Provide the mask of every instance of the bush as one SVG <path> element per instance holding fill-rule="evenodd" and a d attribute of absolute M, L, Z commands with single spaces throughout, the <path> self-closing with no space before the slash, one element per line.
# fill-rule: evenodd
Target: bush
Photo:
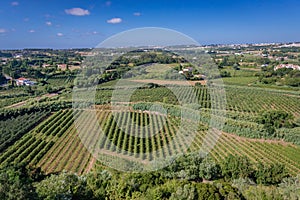
<path fill-rule="evenodd" d="M 241 178 L 253 178 L 254 176 L 254 170 L 249 158 L 245 157 L 238 157 L 240 156 L 235 157 L 231 155 L 229 155 L 221 164 L 222 175 L 228 180 L 232 179 L 230 180 Z"/>
<path fill-rule="evenodd" d="M 262 163 L 259 163 L 255 174 L 256 182 L 259 184 L 271 185 L 278 184 L 285 178 L 288 177 L 288 174 L 286 170 L 284 165 L 278 164 L 263 165 Z"/>

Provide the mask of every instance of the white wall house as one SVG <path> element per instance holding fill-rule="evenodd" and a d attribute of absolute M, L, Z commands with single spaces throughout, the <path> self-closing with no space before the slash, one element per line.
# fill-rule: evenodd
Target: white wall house
<path fill-rule="evenodd" d="M 24 86 L 22 85 L 31 86 L 36 84 L 36 83 L 28 79 L 21 77 L 23 78 L 16 79 L 16 85 L 19 86 Z"/>

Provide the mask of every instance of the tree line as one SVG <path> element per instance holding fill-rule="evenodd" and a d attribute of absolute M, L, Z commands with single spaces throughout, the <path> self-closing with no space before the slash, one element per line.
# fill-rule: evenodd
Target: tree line
<path fill-rule="evenodd" d="M 284 185 L 284 189 L 282 193 L 278 194 L 277 199 L 288 199 L 288 197 L 299 194 L 294 189 L 299 183 L 289 183 L 294 179 L 287 174 L 283 165 L 279 164 L 271 164 L 271 165 L 259 163 L 255 165 L 251 163 L 247 157 L 236 157 L 229 155 L 224 161 L 219 164 L 215 163 L 211 158 L 202 156 L 198 153 L 195 153 L 178 157 L 168 166 L 163 169 L 151 172 L 132 173 L 120 172 L 102 167 L 98 167 L 93 171 L 85 175 L 80 176 L 76 174 L 65 172 L 47 175 L 43 174 L 40 168 L 27 167 L 21 164 L 13 166 L 7 166 L 0 170 L 0 198 L 3 199 L 221 199 L 249 199 L 249 193 L 243 193 L 238 188 L 242 185 L 234 186 L 235 183 L 245 180 L 261 186 L 272 188 Z"/>

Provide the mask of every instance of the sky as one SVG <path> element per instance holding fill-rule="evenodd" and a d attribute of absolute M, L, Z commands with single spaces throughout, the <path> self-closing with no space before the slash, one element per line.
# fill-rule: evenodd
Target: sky
<path fill-rule="evenodd" d="M 45 48 L 93 48 L 106 39 L 121 32 L 136 28 L 151 27 L 165 28 L 180 32 L 192 38 L 201 44 L 226 44 L 249 43 L 280 42 L 300 42 L 300 25 L 299 20 L 300 0 L 294 0 L 181 0 L 59 0 L 42 1 L 34 0 L 0 0 L 0 49 Z"/>

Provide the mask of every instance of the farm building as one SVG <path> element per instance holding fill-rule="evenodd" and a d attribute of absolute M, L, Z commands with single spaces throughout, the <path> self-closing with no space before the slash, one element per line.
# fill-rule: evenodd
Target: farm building
<path fill-rule="evenodd" d="M 24 85 L 29 86 L 37 84 L 36 83 L 28 79 L 22 77 L 18 79 L 16 79 L 16 82 L 17 86 L 22 86 Z"/>

